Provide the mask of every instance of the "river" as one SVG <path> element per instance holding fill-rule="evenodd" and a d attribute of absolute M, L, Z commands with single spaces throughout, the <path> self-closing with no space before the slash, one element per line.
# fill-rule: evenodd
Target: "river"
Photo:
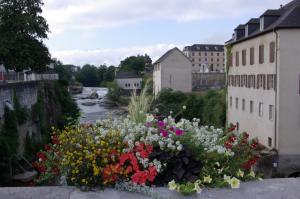
<path fill-rule="evenodd" d="M 83 90 L 82 94 L 74 95 L 73 97 L 81 111 L 81 115 L 80 122 L 83 123 L 90 123 L 92 124 L 97 122 L 95 121 L 111 117 L 116 117 L 119 115 L 124 114 L 124 110 L 117 106 L 115 106 L 110 103 L 109 102 L 106 97 L 108 90 L 107 88 L 95 87 L 84 87 Z M 98 95 L 98 99 L 87 99 L 87 97 L 94 93 L 95 91 Z M 90 102 L 90 105 L 82 105 L 85 104 L 89 104 Z"/>

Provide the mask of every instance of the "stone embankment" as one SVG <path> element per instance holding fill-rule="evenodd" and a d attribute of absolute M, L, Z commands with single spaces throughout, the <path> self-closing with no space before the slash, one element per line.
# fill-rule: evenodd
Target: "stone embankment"
<path fill-rule="evenodd" d="M 270 199 L 300 199 L 300 178 L 288 178 L 283 179 L 269 179 L 262 181 L 249 182 L 241 184 L 240 189 L 204 189 L 201 194 L 184 197 L 176 193 L 165 188 L 158 188 L 154 189 L 159 193 L 162 198 L 169 199 L 182 199 L 186 198 L 195 199 Z M 0 188 L 0 199 L 65 199 L 147 199 L 150 198 L 142 195 L 124 192 L 120 192 L 112 189 L 105 189 L 104 191 L 82 192 L 73 187 L 34 187 L 24 188 L 18 187 L 20 188 Z"/>

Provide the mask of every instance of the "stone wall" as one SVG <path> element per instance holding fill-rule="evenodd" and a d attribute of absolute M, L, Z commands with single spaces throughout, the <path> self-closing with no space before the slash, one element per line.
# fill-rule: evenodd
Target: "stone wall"
<path fill-rule="evenodd" d="M 0 84 L 0 122 L 4 114 L 4 112 L 5 104 L 8 103 L 12 105 L 13 106 L 14 93 L 16 93 L 16 94 L 21 105 L 26 107 L 30 109 L 32 105 L 36 103 L 37 102 L 38 86 L 38 82 L 24 82 L 20 83 Z"/>
<path fill-rule="evenodd" d="M 226 79 L 226 74 L 224 73 L 211 72 L 209 73 L 193 73 L 192 76 L 192 87 L 193 91 L 202 91 L 210 89 L 220 89 L 225 87 Z"/>

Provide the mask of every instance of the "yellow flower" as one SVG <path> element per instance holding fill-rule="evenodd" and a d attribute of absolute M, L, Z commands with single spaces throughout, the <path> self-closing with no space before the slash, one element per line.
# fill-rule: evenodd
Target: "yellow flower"
<path fill-rule="evenodd" d="M 210 176 L 209 174 L 209 176 L 205 176 L 203 180 L 204 183 L 206 183 L 210 184 L 212 182 L 212 178 Z"/>
<path fill-rule="evenodd" d="M 243 179 L 244 175 L 244 172 L 243 171 L 239 169 L 237 173 L 238 178 L 239 177 L 242 177 Z"/>
<path fill-rule="evenodd" d="M 240 188 L 240 180 L 234 177 L 230 180 L 230 183 L 229 183 L 231 186 L 231 188 L 236 189 L 236 188 Z"/>
<path fill-rule="evenodd" d="M 169 189 L 172 190 L 176 190 L 177 186 L 174 180 L 173 180 L 169 182 L 168 185 Z"/>
<path fill-rule="evenodd" d="M 194 189 L 198 194 L 202 192 L 202 190 L 199 185 L 198 183 L 194 183 Z"/>

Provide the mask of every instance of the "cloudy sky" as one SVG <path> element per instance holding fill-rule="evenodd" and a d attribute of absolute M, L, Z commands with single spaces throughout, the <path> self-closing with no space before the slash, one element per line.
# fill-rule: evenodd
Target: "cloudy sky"
<path fill-rule="evenodd" d="M 44 11 L 43 15 L 45 16 L 49 24 L 51 31 L 49 38 L 46 43 L 49 48 L 52 55 L 67 64 L 83 65 L 88 63 L 92 64 L 99 65 L 104 63 L 108 65 L 118 65 L 120 60 L 131 55 L 148 53 L 154 61 L 167 50 L 175 46 L 181 48 L 186 45 L 190 45 L 196 43 L 209 43 L 222 44 L 231 37 L 233 30 L 238 24 L 247 22 L 252 17 L 257 17 L 267 9 L 276 9 L 282 4 L 289 2 L 289 0 L 172 0 L 58 0 L 45 0 Z"/>

